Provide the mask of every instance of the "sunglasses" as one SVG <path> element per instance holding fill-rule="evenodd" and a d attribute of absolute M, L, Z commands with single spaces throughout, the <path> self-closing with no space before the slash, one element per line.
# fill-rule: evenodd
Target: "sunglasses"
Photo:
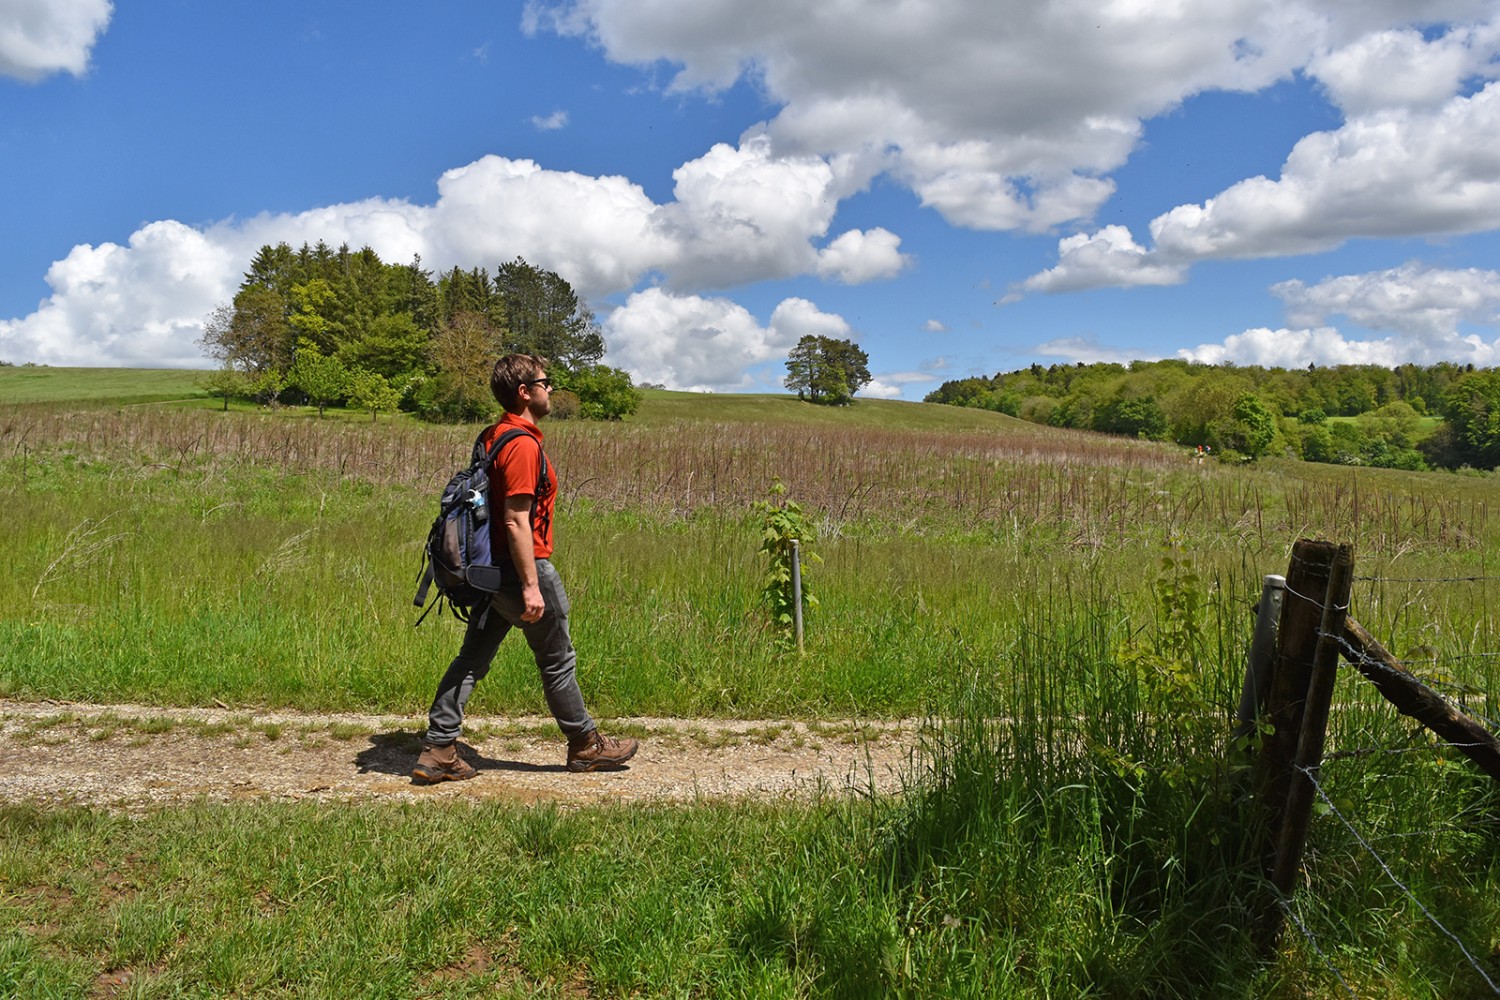
<path fill-rule="evenodd" d="M 549 378 L 543 378 L 524 381 L 521 385 L 539 386 L 550 391 L 552 384 Z"/>

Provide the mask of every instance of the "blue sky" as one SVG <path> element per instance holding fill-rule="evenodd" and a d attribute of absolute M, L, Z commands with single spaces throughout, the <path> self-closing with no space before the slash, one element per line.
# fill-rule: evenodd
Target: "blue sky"
<path fill-rule="evenodd" d="M 0 361 L 77 365 L 208 367 L 194 343 L 210 310 L 231 298 L 255 249 L 277 241 L 369 245 L 389 261 L 492 268 L 519 255 L 568 277 L 596 310 L 614 363 L 641 380 L 712 392 L 778 390 L 788 349 L 806 332 L 854 338 L 867 350 L 875 380 L 864 394 L 917 400 L 945 379 L 1059 362 L 1175 357 L 1282 365 L 1500 360 L 1500 2 L 1465 0 L 1136 0 L 847 0 L 819 6 L 785 0 L 561 0 L 518 4 L 453 0 L 431 3 L 0 0 Z"/>

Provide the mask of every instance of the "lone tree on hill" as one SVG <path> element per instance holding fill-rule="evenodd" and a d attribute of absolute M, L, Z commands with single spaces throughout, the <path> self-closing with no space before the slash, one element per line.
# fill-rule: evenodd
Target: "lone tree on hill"
<path fill-rule="evenodd" d="M 818 335 L 804 335 L 791 352 L 786 363 L 788 374 L 783 382 L 787 388 L 797 391 L 799 398 L 830 405 L 848 404 L 854 395 L 872 380 L 868 367 L 868 354 L 851 340 L 830 338 Z"/>

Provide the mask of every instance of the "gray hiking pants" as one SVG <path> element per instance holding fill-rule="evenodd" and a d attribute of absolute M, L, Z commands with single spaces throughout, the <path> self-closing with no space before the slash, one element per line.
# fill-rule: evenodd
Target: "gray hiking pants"
<path fill-rule="evenodd" d="M 569 635 L 568 620 L 570 605 L 559 575 L 548 559 L 537 559 L 536 566 L 545 609 L 540 620 L 525 623 L 521 618 L 523 606 L 519 587 L 503 589 L 496 593 L 482 626 L 477 608 L 467 627 L 461 648 L 439 683 L 430 711 L 426 742 L 437 746 L 454 742 L 461 734 L 465 707 L 476 685 L 488 672 L 500 644 L 513 627 L 520 630 L 528 642 L 538 666 L 546 702 L 564 735 L 573 740 L 596 728 L 586 709 L 575 675 L 576 655 Z"/>

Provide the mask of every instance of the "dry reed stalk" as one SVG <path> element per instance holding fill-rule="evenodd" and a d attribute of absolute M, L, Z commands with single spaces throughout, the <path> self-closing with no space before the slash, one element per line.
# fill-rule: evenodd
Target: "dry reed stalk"
<path fill-rule="evenodd" d="M 657 426 L 557 422 L 548 426 L 548 449 L 561 473 L 570 502 L 605 511 L 635 511 L 652 516 L 691 517 L 701 511 L 744 513 L 778 476 L 804 509 L 839 531 L 862 522 L 918 532 L 996 533 L 1053 532 L 1089 545 L 1192 535 L 1230 534 L 1263 547 L 1305 531 L 1337 534 L 1375 555 L 1412 546 L 1473 547 L 1487 536 L 1487 503 L 1375 489 L 1355 482 L 1186 469 L 1175 449 L 1094 435 L 833 427 L 764 423 L 681 421 Z M 0 440 L 37 458 L 51 451 L 120 467 L 203 473 L 241 463 L 432 493 L 466 460 L 476 427 L 315 420 L 304 417 L 151 407 L 28 406 L 0 413 Z"/>

